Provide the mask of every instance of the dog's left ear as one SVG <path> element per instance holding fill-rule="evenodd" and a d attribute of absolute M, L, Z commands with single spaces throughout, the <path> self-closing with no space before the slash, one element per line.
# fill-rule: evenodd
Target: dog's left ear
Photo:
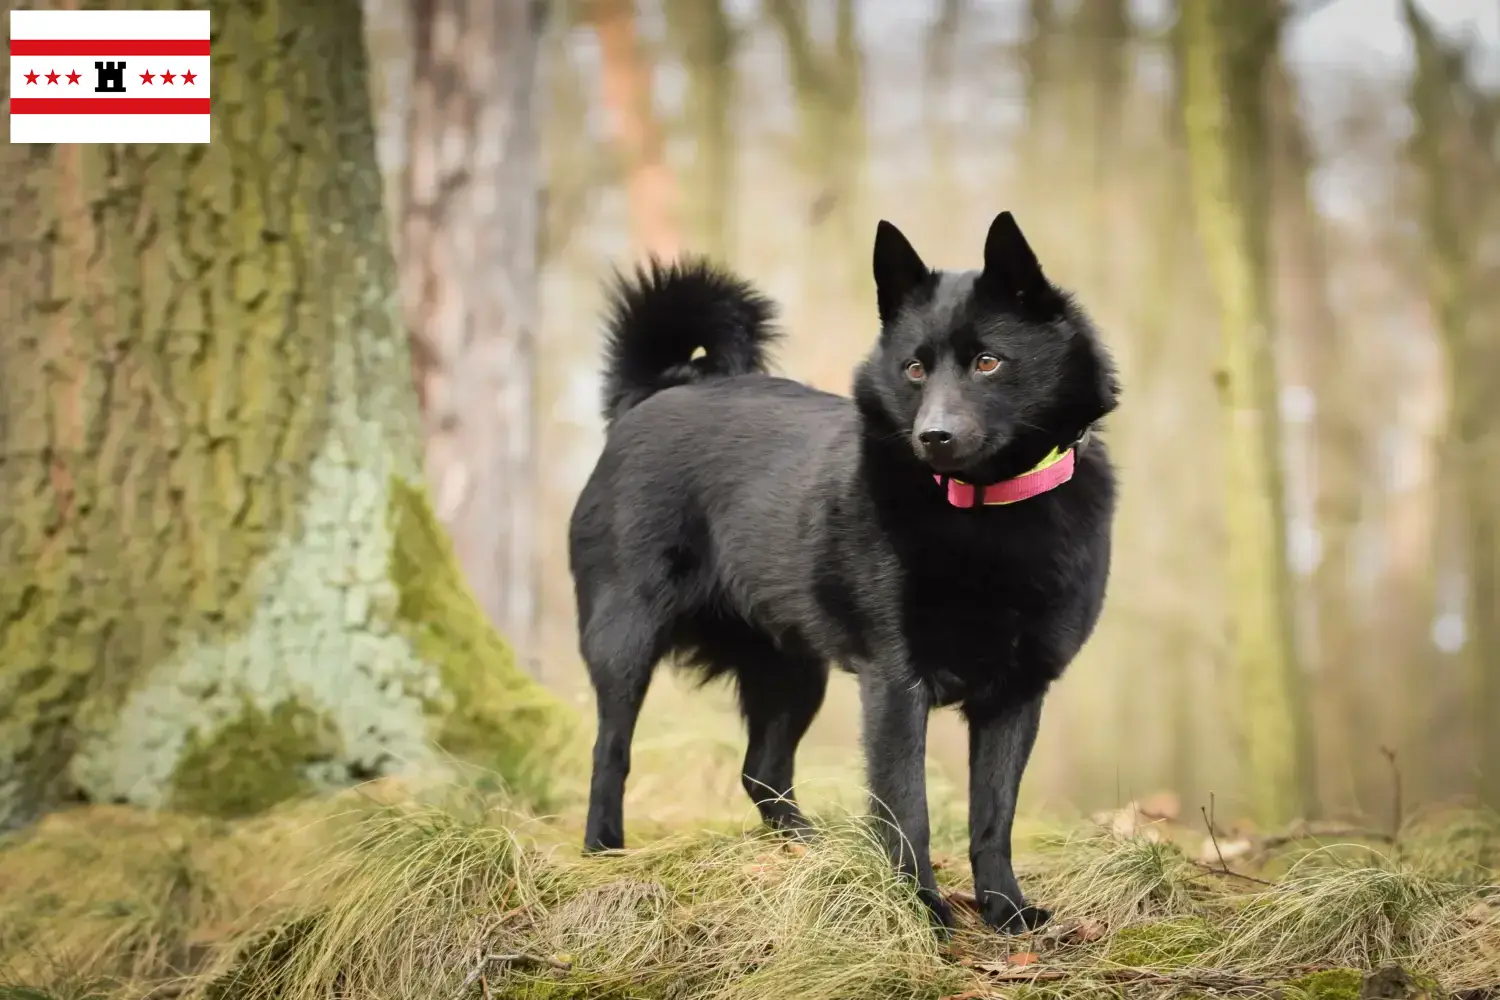
<path fill-rule="evenodd" d="M 928 278 L 930 271 L 907 239 L 896 226 L 882 219 L 877 226 L 873 252 L 873 272 L 876 285 L 879 316 L 883 324 L 890 323 L 912 292 Z"/>
<path fill-rule="evenodd" d="M 1011 212 L 1002 212 L 994 220 L 988 232 L 984 249 L 984 268 L 978 280 L 978 287 L 998 301 L 1038 318 L 1050 318 L 1061 313 L 1064 304 L 1060 295 L 1044 275 L 1038 260 Z"/>

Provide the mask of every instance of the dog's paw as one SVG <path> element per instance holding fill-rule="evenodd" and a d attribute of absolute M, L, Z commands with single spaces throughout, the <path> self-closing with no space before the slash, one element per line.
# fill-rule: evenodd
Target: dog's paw
<path fill-rule="evenodd" d="M 940 940 L 946 940 L 951 937 L 952 930 L 955 925 L 955 921 L 952 908 L 948 902 L 935 892 L 920 891 L 919 895 L 922 901 L 927 907 L 934 931 Z"/>
<path fill-rule="evenodd" d="M 800 818 L 795 821 L 768 824 L 769 828 L 783 838 L 791 842 L 806 845 L 815 843 L 818 837 L 817 833 L 809 821 Z"/>
<path fill-rule="evenodd" d="M 1007 906 L 1000 912 L 983 914 L 983 919 L 986 924 L 1000 933 L 1010 935 L 1019 935 L 1042 927 L 1051 919 L 1052 911 L 1033 905 L 1026 905 L 1018 909 L 1012 906 Z"/>

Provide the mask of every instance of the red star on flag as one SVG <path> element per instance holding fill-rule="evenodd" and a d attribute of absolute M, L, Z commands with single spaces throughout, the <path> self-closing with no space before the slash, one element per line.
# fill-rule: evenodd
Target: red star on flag
<path fill-rule="evenodd" d="M 185 84 L 191 84 L 196 80 L 196 75 L 190 71 L 182 73 L 182 78 Z"/>
<path fill-rule="evenodd" d="M 140 74 L 141 79 L 143 84 L 147 84 L 148 85 L 152 83 L 154 76 L 151 72 L 147 71 Z"/>
<path fill-rule="evenodd" d="M 75 70 L 67 74 L 67 78 L 70 85 L 75 85 L 79 83 L 80 76 Z"/>
<path fill-rule="evenodd" d="M 49 71 L 46 77 L 49 84 L 53 85 L 57 84 L 60 75 L 55 71 Z"/>
<path fill-rule="evenodd" d="M 25 74 L 25 78 L 28 85 L 37 84 L 38 74 L 33 71 Z"/>
<path fill-rule="evenodd" d="M 161 74 L 161 78 L 164 83 L 169 85 L 173 83 L 175 75 L 172 72 L 168 71 Z"/>

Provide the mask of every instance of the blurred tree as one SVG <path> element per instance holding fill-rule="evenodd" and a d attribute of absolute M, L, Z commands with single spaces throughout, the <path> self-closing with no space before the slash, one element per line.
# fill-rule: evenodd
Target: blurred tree
<path fill-rule="evenodd" d="M 961 188 L 957 169 L 961 155 L 956 142 L 954 117 L 946 105 L 954 93 L 956 45 L 966 12 L 967 0 L 941 0 L 936 14 L 928 29 L 925 45 L 923 72 L 923 119 L 928 150 L 927 181 L 922 187 L 928 196 L 925 214 L 937 221 L 941 231 L 950 232 L 963 221 L 959 215 L 969 209 L 953 193 Z"/>
<path fill-rule="evenodd" d="M 255 810 L 315 785 L 446 766 L 433 743 L 525 782 L 558 746 L 570 714 L 523 675 L 473 599 L 421 485 L 421 431 L 407 342 L 394 306 L 396 275 L 382 210 L 358 0 L 306 0 L 269 6 L 238 1 L 215 7 L 215 140 L 209 145 L 6 145 L 0 148 L 0 697 L 0 826 L 20 822 L 63 800 L 121 801 L 234 815 Z"/>
<path fill-rule="evenodd" d="M 686 172 L 687 212 L 698 249 L 720 260 L 730 258 L 735 240 L 736 169 L 737 151 L 735 143 L 738 85 L 734 58 L 738 38 L 721 0 L 665 0 L 668 29 L 688 73 L 687 113 L 696 148 Z"/>
<path fill-rule="evenodd" d="M 1360 520 L 1365 478 L 1358 381 L 1350 373 L 1351 345 L 1332 303 L 1330 266 L 1324 222 L 1312 199 L 1311 186 L 1316 163 L 1299 104 L 1296 84 L 1278 52 L 1271 57 L 1267 82 L 1273 174 L 1272 178 L 1278 324 L 1316 399 L 1312 430 L 1314 515 L 1321 548 L 1311 587 L 1311 648 L 1318 664 L 1320 724 L 1327 759 L 1352 772 L 1357 789 L 1365 772 L 1359 764 L 1372 756 L 1379 739 L 1369 731 L 1366 700 L 1362 694 L 1359 635 L 1352 620 L 1353 543 Z"/>
<path fill-rule="evenodd" d="M 1139 298 L 1136 382 L 1139 396 L 1147 408 L 1170 407 L 1160 425 L 1164 433 L 1183 434 L 1176 416 L 1182 396 L 1170 383 L 1180 376 L 1181 337 L 1198 338 L 1197 330 L 1186 331 L 1182 322 L 1185 301 L 1192 292 L 1192 277 L 1186 273 L 1185 252 L 1191 238 L 1191 200 L 1185 159 L 1180 95 L 1183 47 L 1176 41 L 1180 25 L 1174 24 L 1164 41 L 1172 69 L 1167 90 L 1156 110 L 1162 139 L 1145 193 L 1149 194 L 1150 249 L 1143 293 Z M 1166 769 L 1171 788 L 1190 802 L 1200 788 L 1202 743 L 1198 735 L 1198 664 L 1194 652 L 1196 623 L 1187 615 L 1177 613 L 1162 625 L 1168 711 Z M 1191 559 L 1197 544 L 1188 530 L 1162 531 L 1161 550 L 1147 557 L 1164 566 Z M 1173 454 L 1163 454 L 1153 433 L 1142 462 L 1175 462 Z M 1128 710 L 1138 714 L 1143 708 L 1136 702 Z M 1163 469 L 1159 475 L 1171 475 L 1171 469 Z M 1145 684 L 1132 685 L 1139 691 Z"/>
<path fill-rule="evenodd" d="M 653 97 L 653 67 L 647 55 L 641 51 L 637 36 L 634 0 L 587 0 L 589 15 L 602 50 L 604 103 L 611 116 L 614 135 L 620 150 L 625 174 L 631 237 L 635 252 L 670 259 L 677 256 L 681 247 L 675 182 L 665 158 L 663 132 L 656 115 Z"/>
<path fill-rule="evenodd" d="M 546 13 L 545 0 L 491 3 L 486 0 L 408 0 L 413 62 L 406 112 L 397 249 L 404 315 L 413 346 L 414 370 L 424 421 L 426 472 L 438 516 L 448 528 L 471 588 L 491 620 L 524 649 L 530 643 L 536 620 L 538 576 L 534 543 L 536 459 L 535 394 L 541 163 L 539 57 Z"/>
<path fill-rule="evenodd" d="M 766 9 L 783 38 L 791 69 L 793 89 L 800 123 L 799 154 L 803 167 L 822 187 L 810 211 L 815 226 L 827 220 L 834 229 L 848 229 L 862 193 L 861 169 L 867 148 L 862 100 L 862 59 L 853 0 L 835 0 L 835 36 L 830 51 L 821 52 L 810 34 L 805 6 L 800 0 L 766 0 Z M 862 241 L 867 234 L 859 232 L 856 237 Z"/>
<path fill-rule="evenodd" d="M 853 0 L 835 0 L 834 37 L 826 52 L 813 41 L 803 0 L 765 0 L 765 9 L 782 38 L 790 68 L 798 125 L 795 147 L 797 166 L 815 184 L 807 219 L 811 237 L 807 258 L 813 265 L 804 272 L 809 308 L 808 322 L 814 329 L 830 329 L 840 322 L 838 300 L 873 302 L 873 280 L 869 274 L 867 246 L 874 228 L 863 215 L 865 158 L 868 150 L 863 100 L 863 59 Z M 809 380 L 828 388 L 847 389 L 850 367 L 847 346 L 831 338 L 810 347 Z"/>
<path fill-rule="evenodd" d="M 1044 148 L 1032 151 L 1040 154 L 1046 146 L 1042 133 L 1046 119 L 1047 105 L 1055 82 L 1053 76 L 1056 59 L 1056 35 L 1059 19 L 1052 0 L 1027 0 L 1027 32 L 1022 51 L 1025 68 L 1025 87 L 1028 137 L 1031 143 L 1040 145 Z"/>
<path fill-rule="evenodd" d="M 1286 559 L 1277 392 L 1272 358 L 1266 239 L 1269 211 L 1264 73 L 1278 40 L 1279 5 L 1263 2 L 1222 5 L 1209 0 L 1182 0 L 1180 44 L 1184 45 L 1182 99 L 1196 213 L 1206 258 L 1220 300 L 1222 365 L 1218 373 L 1226 425 L 1223 455 L 1227 468 L 1226 521 L 1229 543 L 1229 606 L 1246 796 L 1255 815 L 1264 822 L 1281 822 L 1316 810 L 1308 707 L 1294 646 Z"/>
<path fill-rule="evenodd" d="M 1128 73 L 1133 31 L 1127 0 L 1083 0 L 1074 16 L 1073 33 L 1078 42 L 1083 65 L 1089 67 L 1085 82 L 1088 128 L 1089 168 L 1088 228 L 1092 234 L 1089 244 L 1092 250 L 1090 287 L 1096 296 L 1107 296 L 1111 264 L 1111 238 L 1122 185 L 1120 146 L 1129 93 Z"/>
<path fill-rule="evenodd" d="M 1467 50 L 1440 38 L 1412 0 L 1403 0 L 1403 10 L 1418 55 L 1409 93 L 1415 125 L 1411 148 L 1425 194 L 1421 219 L 1429 299 L 1448 360 L 1450 392 L 1448 420 L 1441 458 L 1442 480 L 1455 491 L 1461 518 L 1467 590 L 1464 651 L 1473 685 L 1480 801 L 1500 809 L 1500 604 L 1500 420 L 1494 402 L 1500 390 L 1500 325 L 1493 316 L 1476 322 L 1475 301 L 1483 286 L 1482 239 L 1495 237 L 1490 210 L 1500 178 L 1496 146 L 1500 116 L 1500 98 L 1483 92 L 1472 80 Z"/>

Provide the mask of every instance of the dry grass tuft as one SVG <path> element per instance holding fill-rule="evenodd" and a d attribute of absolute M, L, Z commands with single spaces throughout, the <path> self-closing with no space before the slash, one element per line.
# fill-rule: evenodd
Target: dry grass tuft
<path fill-rule="evenodd" d="M 51 818 L 28 834 L 0 841 L 0 982 L 22 983 L 39 992 L 0 987 L 0 1000 L 308 1000 L 312 998 L 464 1000 L 498 997 L 702 1000 L 1002 997 L 1323 996 L 1328 982 L 1356 982 L 1363 971 L 1394 961 L 1452 991 L 1486 989 L 1500 982 L 1500 888 L 1486 862 L 1496 828 L 1467 813 L 1413 823 L 1387 854 L 1332 845 L 1275 858 L 1276 883 L 1268 887 L 1205 870 L 1170 843 L 1059 830 L 1028 838 L 1022 866 L 1027 886 L 1058 915 L 1051 927 L 1024 938 L 1002 938 L 980 928 L 970 913 L 950 944 L 937 943 L 909 889 L 894 878 L 866 825 L 844 813 L 824 813 L 819 840 L 804 847 L 756 832 L 678 830 L 630 852 L 580 857 L 573 817 L 543 820 L 514 812 L 499 795 L 449 790 L 416 791 L 388 781 L 332 800 L 297 804 L 259 819 L 231 824 L 114 809 L 90 809 Z M 942 874 L 960 889 L 966 865 L 953 860 Z"/>

